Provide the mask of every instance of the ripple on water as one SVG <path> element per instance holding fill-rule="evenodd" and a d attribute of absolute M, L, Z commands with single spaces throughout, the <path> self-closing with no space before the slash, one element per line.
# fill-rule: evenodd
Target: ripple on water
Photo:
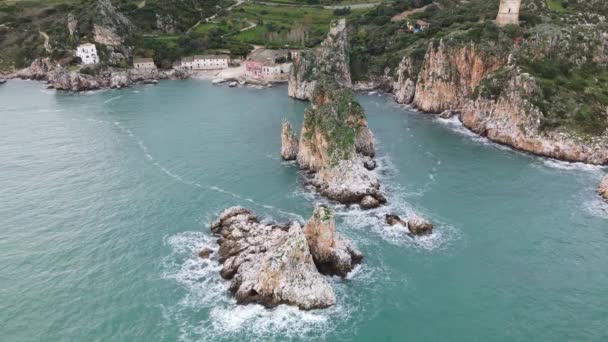
<path fill-rule="evenodd" d="M 214 259 L 200 259 L 197 254 L 204 247 L 210 248 L 216 254 L 217 248 L 214 237 L 200 232 L 184 232 L 165 238 L 165 244 L 170 247 L 172 253 L 163 260 L 162 278 L 178 282 L 185 290 L 183 297 L 174 305 L 163 307 L 163 317 L 169 321 L 169 326 L 178 325 L 180 332 L 180 340 L 186 341 L 203 340 L 213 341 L 243 338 L 250 340 L 269 340 L 314 337 L 319 340 L 325 338 L 336 330 L 339 322 L 346 322 L 354 328 L 360 320 L 368 298 L 362 295 L 360 289 L 355 293 L 352 286 L 347 286 L 351 282 L 357 282 L 357 288 L 371 288 L 373 292 L 381 290 L 376 278 L 380 270 L 366 264 L 359 266 L 345 279 L 334 277 L 329 278 L 336 292 L 338 304 L 332 308 L 321 310 L 303 311 L 291 306 L 281 305 L 272 309 L 268 309 L 260 305 L 238 305 L 228 294 L 229 282 L 222 280 L 219 274 L 221 267 Z"/>

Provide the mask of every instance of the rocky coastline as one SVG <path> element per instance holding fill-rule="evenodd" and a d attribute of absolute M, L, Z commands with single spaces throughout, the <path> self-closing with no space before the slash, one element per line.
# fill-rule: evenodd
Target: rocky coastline
<path fill-rule="evenodd" d="M 311 218 L 304 227 L 296 221 L 284 224 L 271 223 L 261 220 L 249 210 L 241 207 L 232 207 L 223 211 L 211 227 L 212 233 L 218 237 L 219 250 L 217 254 L 217 260 L 221 266 L 220 277 L 230 281 L 229 290 L 239 304 L 256 303 L 270 308 L 281 304 L 292 305 L 304 310 L 327 308 L 336 304 L 336 295 L 326 276 L 336 275 L 344 277 L 358 264 L 363 260 L 363 254 L 347 239 L 336 232 L 333 210 L 318 204 Z M 208 251 L 200 251 L 205 257 L 209 257 Z"/>
<path fill-rule="evenodd" d="M 117 89 L 124 88 L 139 84 L 157 84 L 160 80 L 177 79 L 184 79 L 188 78 L 188 74 L 182 71 L 176 70 L 153 70 L 121 69 L 107 68 L 99 71 L 92 75 L 82 73 L 76 70 L 70 70 L 58 63 L 53 61 L 49 58 L 38 58 L 28 68 L 22 69 L 6 77 L 9 79 L 19 79 L 43 81 L 47 82 L 48 88 L 66 91 L 78 92 L 108 88 Z"/>

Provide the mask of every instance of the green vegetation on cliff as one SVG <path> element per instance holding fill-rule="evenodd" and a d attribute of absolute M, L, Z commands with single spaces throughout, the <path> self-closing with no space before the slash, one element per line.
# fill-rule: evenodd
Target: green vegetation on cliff
<path fill-rule="evenodd" d="M 326 152 L 332 163 L 336 163 L 341 160 L 349 159 L 355 151 L 355 145 L 356 137 L 365 122 L 365 115 L 362 107 L 355 98 L 351 90 L 341 87 L 333 81 L 326 79 L 320 79 L 317 83 L 313 92 L 312 97 L 313 108 L 306 111 L 304 119 L 304 125 L 308 130 L 304 137 L 309 140 L 313 138 L 316 134 L 321 134 L 327 143 L 327 148 Z"/>

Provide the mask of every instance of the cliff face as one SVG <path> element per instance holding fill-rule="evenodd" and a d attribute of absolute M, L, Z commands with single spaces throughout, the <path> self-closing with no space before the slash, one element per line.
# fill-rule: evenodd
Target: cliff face
<path fill-rule="evenodd" d="M 460 119 L 465 127 L 498 143 L 535 154 L 567 161 L 584 162 L 595 164 L 608 164 L 608 143 L 606 138 L 584 139 L 578 138 L 562 130 L 544 129 L 540 126 L 546 115 L 535 104 L 534 99 L 542 98 L 542 92 L 536 79 L 521 70 L 512 56 L 502 58 L 495 52 L 485 51 L 471 43 L 461 44 L 441 41 L 437 46 L 430 45 L 422 63 L 421 70 L 417 73 L 410 58 L 404 58 L 397 71 L 398 79 L 394 86 L 395 100 L 400 103 L 412 104 L 420 110 L 432 113 L 440 113 L 444 111 L 455 111 L 461 113 Z M 538 42 L 531 46 L 526 46 L 527 51 L 537 51 L 556 50 L 557 43 L 555 39 L 548 41 Z"/>
<path fill-rule="evenodd" d="M 512 67 L 505 71 L 506 83 L 503 90 L 497 99 L 488 99 L 480 95 L 476 100 L 467 102 L 462 108 L 461 120 L 465 127 L 496 142 L 538 155 L 573 162 L 585 162 L 595 164 L 608 164 L 608 144 L 600 141 L 594 142 L 582 141 L 562 132 L 541 130 L 540 123 L 544 114 L 528 99 L 533 97 L 540 91 L 533 78 Z"/>
<path fill-rule="evenodd" d="M 506 62 L 494 56 L 485 56 L 473 43 L 463 46 L 447 47 L 442 39 L 437 47 L 430 45 L 425 57 L 422 69 L 417 79 L 415 94 L 413 100 L 414 105 L 421 110 L 434 113 L 439 113 L 446 110 L 462 107 L 474 90 L 484 77 L 500 68 Z M 401 88 L 408 88 L 407 84 Z"/>
<path fill-rule="evenodd" d="M 326 39 L 321 43 L 320 47 L 314 50 L 305 50 L 295 56 L 290 73 L 288 83 L 288 96 L 303 100 L 310 100 L 316 81 L 321 78 L 331 78 L 340 86 L 348 88 L 352 88 L 352 83 L 350 71 L 349 46 L 345 18 L 331 23 L 330 31 Z"/>

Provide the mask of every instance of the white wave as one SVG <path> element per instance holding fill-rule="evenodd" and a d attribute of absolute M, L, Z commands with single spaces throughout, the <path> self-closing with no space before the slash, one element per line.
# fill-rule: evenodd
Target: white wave
<path fill-rule="evenodd" d="M 556 169 L 562 170 L 566 170 L 570 171 L 571 170 L 591 172 L 600 172 L 606 167 L 602 166 L 589 164 L 577 162 L 570 162 L 555 160 L 554 159 L 542 158 L 542 163 L 546 166 Z"/>
<path fill-rule="evenodd" d="M 608 220 L 608 203 L 603 200 L 595 193 L 595 198 L 583 203 L 584 209 L 593 216 Z"/>

